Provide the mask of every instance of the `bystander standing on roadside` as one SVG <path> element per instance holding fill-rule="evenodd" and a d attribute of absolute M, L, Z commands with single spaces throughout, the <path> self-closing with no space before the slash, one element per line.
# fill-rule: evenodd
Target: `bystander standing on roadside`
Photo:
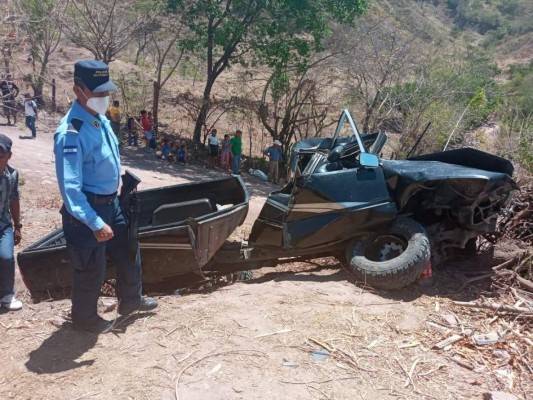
<path fill-rule="evenodd" d="M 73 272 L 71 317 L 74 329 L 98 333 L 107 332 L 114 324 L 100 317 L 97 312 L 97 305 L 106 270 L 106 257 L 110 258 L 116 266 L 116 295 L 118 299 L 118 313 L 125 316 L 137 310 L 146 311 L 156 308 L 158 304 L 156 300 L 142 297 L 141 264 L 139 247 L 132 256 L 128 242 L 128 224 L 116 194 L 119 186 L 121 167 L 118 140 L 112 131 L 109 121 L 105 116 L 109 103 L 109 93 L 117 88 L 110 79 L 108 66 L 100 60 L 82 60 L 75 63 L 73 90 L 77 98 L 60 123 L 54 137 L 54 149 L 57 179 L 63 203 L 60 211 L 66 244 Z"/>
<path fill-rule="evenodd" d="M 209 151 L 209 164 L 210 168 L 215 168 L 216 163 L 216 159 L 218 156 L 219 144 L 217 134 L 217 129 L 213 128 L 210 133 L 208 137 Z"/>
<path fill-rule="evenodd" d="M 223 139 L 221 143 L 221 151 L 220 156 L 221 164 L 221 168 L 227 171 L 229 170 L 230 150 L 230 136 L 229 134 L 225 134 Z"/>
<path fill-rule="evenodd" d="M 111 126 L 115 135 L 115 136 L 120 137 L 121 116 L 120 109 L 120 104 L 118 100 L 114 100 L 112 105 L 109 107 L 108 111 L 108 115 L 110 120 Z"/>
<path fill-rule="evenodd" d="M 233 167 L 233 175 L 240 175 L 240 164 L 242 152 L 242 130 L 236 130 L 235 135 L 230 141 L 231 154 Z"/>
<path fill-rule="evenodd" d="M 269 157 L 269 166 L 268 181 L 277 184 L 279 176 L 279 163 L 282 157 L 282 143 L 278 140 L 274 140 L 273 145 L 267 148 L 263 153 Z"/>
<path fill-rule="evenodd" d="M 128 144 L 128 145 L 138 147 L 138 124 L 135 118 L 136 117 L 130 116 L 127 121 Z"/>
<path fill-rule="evenodd" d="M 154 136 L 153 131 L 153 125 L 146 110 L 141 110 L 140 115 L 141 113 L 141 118 L 140 122 L 143 129 L 144 136 L 146 143 L 146 147 L 148 148 L 155 149 L 157 146 Z"/>
<path fill-rule="evenodd" d="M 4 134 L 0 134 L 0 180 L 0 305 L 11 312 L 22 308 L 22 302 L 16 299 L 14 292 L 15 269 L 14 250 L 14 246 L 20 243 L 22 236 L 21 231 L 22 225 L 20 222 L 20 208 L 18 184 L 18 171 L 7 164 L 11 156 L 12 140 Z"/>
<path fill-rule="evenodd" d="M 30 93 L 24 93 L 24 100 L 25 120 L 25 124 L 28 129 L 30 129 L 32 135 L 32 139 L 36 139 L 36 128 L 35 124 L 38 116 L 37 105 L 33 99 L 31 98 Z"/>
<path fill-rule="evenodd" d="M 8 73 L 3 81 L 0 82 L 0 90 L 2 94 L 3 105 L 4 113 L 7 119 L 7 125 L 11 125 L 11 116 L 13 116 L 15 125 L 17 122 L 17 114 L 16 103 L 15 99 L 19 93 L 19 89 L 12 79 L 12 75 Z"/>

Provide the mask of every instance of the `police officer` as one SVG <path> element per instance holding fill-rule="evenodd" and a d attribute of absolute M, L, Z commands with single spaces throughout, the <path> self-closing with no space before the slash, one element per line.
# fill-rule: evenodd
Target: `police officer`
<path fill-rule="evenodd" d="M 112 323 L 97 315 L 97 304 L 100 291 L 105 276 L 106 254 L 112 259 L 117 269 L 116 293 L 119 301 L 118 311 L 122 316 L 137 311 L 148 311 L 157 307 L 157 300 L 141 296 L 141 269 L 139 252 L 134 260 L 130 255 L 127 244 L 127 224 L 117 198 L 121 167 L 118 142 L 105 115 L 109 104 L 109 92 L 117 89 L 110 79 L 108 65 L 98 60 L 81 60 L 75 63 L 73 90 L 77 98 L 58 126 L 54 139 L 54 149 L 58 182 L 64 204 L 61 209 L 63 228 L 73 272 L 72 297 L 72 320 L 74 329 L 99 333 L 107 331 Z"/>

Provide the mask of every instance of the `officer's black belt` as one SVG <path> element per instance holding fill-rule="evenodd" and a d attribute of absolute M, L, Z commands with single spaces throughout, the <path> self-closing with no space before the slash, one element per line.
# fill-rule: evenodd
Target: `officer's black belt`
<path fill-rule="evenodd" d="M 109 195 L 96 194 L 91 192 L 87 192 L 83 191 L 86 196 L 89 203 L 89 204 L 94 205 L 108 205 L 113 204 L 114 201 L 117 196 L 117 192 L 114 193 Z"/>

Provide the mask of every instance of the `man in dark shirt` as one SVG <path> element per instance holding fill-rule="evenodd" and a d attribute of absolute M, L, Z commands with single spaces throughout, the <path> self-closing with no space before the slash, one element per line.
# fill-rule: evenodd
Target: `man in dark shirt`
<path fill-rule="evenodd" d="M 10 311 L 20 310 L 23 307 L 21 301 L 16 299 L 14 292 L 15 264 L 14 255 L 14 246 L 20 243 L 22 237 L 21 232 L 19 195 L 18 184 L 18 171 L 7 164 L 11 156 L 12 140 L 4 134 L 0 134 L 0 303 L 1 307 Z"/>
<path fill-rule="evenodd" d="M 0 90 L 2 94 L 2 99 L 3 103 L 4 113 L 7 119 L 7 125 L 11 125 L 11 116 L 13 116 L 15 125 L 17 121 L 17 114 L 15 98 L 18 96 L 19 90 L 18 86 L 13 82 L 11 74 L 7 74 L 5 79 L 0 84 Z"/>

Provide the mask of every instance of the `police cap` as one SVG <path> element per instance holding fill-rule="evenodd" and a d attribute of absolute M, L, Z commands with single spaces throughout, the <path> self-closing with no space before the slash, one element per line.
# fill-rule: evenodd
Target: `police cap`
<path fill-rule="evenodd" d="M 12 141 L 9 137 L 3 134 L 0 134 L 0 150 L 1 150 L 5 152 L 9 152 L 11 151 Z"/>
<path fill-rule="evenodd" d="M 97 60 L 80 60 L 75 63 L 74 78 L 80 81 L 91 91 L 96 93 L 110 91 L 116 91 L 117 89 L 116 85 L 110 80 L 109 73 L 109 69 L 108 65 L 101 61 Z"/>

